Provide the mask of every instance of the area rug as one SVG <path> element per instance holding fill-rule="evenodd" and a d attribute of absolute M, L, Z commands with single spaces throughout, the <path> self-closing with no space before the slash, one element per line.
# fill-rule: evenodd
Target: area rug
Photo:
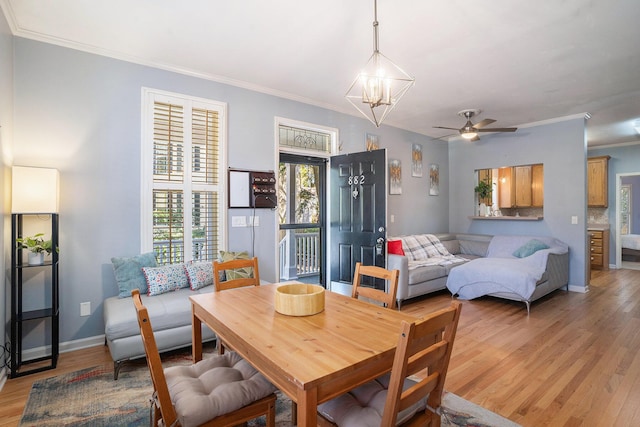
<path fill-rule="evenodd" d="M 144 361 L 127 365 L 122 368 L 117 381 L 113 380 L 113 366 L 98 366 L 34 382 L 19 427 L 34 426 L 42 427 L 51 426 L 149 426 L 149 398 L 152 392 L 152 386 L 148 370 Z M 500 416 L 461 398 L 452 393 L 446 392 L 443 399 L 444 412 L 442 416 L 442 425 L 447 427 L 462 426 L 487 427 L 517 427 L 518 425 Z M 291 427 L 291 403 L 284 395 L 278 394 L 276 423 L 278 427 Z M 162 358 L 164 366 L 190 363 L 190 354 L 184 353 Z M 259 418 L 249 423 L 249 427 L 258 427 L 266 425 L 264 419 Z"/>

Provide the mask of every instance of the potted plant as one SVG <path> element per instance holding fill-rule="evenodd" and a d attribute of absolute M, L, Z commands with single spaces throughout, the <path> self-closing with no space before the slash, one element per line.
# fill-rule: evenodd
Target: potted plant
<path fill-rule="evenodd" d="M 474 189 L 480 203 L 480 210 L 479 215 L 484 216 L 488 215 L 487 208 L 485 201 L 489 200 L 493 190 L 492 186 L 488 182 L 483 180 L 479 182 L 477 186 Z"/>
<path fill-rule="evenodd" d="M 16 241 L 20 249 L 27 249 L 30 251 L 28 255 L 28 265 L 40 265 L 44 263 L 45 252 L 47 255 L 52 254 L 53 248 L 51 239 L 45 241 L 43 232 L 30 237 L 17 238 Z"/>

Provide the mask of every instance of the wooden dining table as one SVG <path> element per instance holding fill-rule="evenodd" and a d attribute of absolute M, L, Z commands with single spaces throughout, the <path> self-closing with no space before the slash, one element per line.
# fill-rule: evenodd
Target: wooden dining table
<path fill-rule="evenodd" d="M 308 316 L 289 316 L 278 313 L 274 308 L 275 292 L 280 283 L 254 286 L 191 296 L 193 325 L 192 334 L 194 363 L 202 359 L 201 323 L 208 325 L 225 345 L 237 352 L 297 404 L 297 426 L 317 426 L 317 405 L 375 378 L 391 370 L 402 321 L 415 321 L 416 317 L 329 291 L 325 291 L 325 307 L 322 312 Z"/>

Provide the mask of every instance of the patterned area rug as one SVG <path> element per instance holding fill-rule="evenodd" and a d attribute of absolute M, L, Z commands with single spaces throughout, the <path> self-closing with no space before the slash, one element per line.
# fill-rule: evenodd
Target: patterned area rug
<path fill-rule="evenodd" d="M 152 392 L 151 380 L 145 362 L 141 361 L 128 364 L 123 367 L 117 381 L 113 381 L 113 369 L 111 365 L 98 366 L 34 382 L 20 423 L 20 427 L 33 426 L 149 426 L 149 398 Z M 518 425 L 483 408 L 448 392 L 444 395 L 443 404 L 445 409 L 442 417 L 442 426 L 507 427 L 517 427 Z M 285 396 L 278 394 L 276 426 L 280 427 L 291 426 L 290 402 Z M 164 366 L 190 363 L 190 355 L 184 351 L 162 357 Z M 264 419 L 257 419 L 247 424 L 251 427 L 265 426 Z"/>

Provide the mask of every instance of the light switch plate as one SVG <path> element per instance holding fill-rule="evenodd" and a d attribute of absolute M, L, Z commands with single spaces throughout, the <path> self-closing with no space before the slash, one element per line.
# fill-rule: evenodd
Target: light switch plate
<path fill-rule="evenodd" d="M 80 316 L 89 316 L 91 313 L 91 303 L 89 302 L 82 302 L 84 303 L 80 303 Z"/>
<path fill-rule="evenodd" d="M 246 227 L 246 217 L 244 216 L 232 216 L 232 227 Z"/>
<path fill-rule="evenodd" d="M 578 224 L 578 216 L 572 216 L 571 219 L 571 224 L 575 225 Z"/>

